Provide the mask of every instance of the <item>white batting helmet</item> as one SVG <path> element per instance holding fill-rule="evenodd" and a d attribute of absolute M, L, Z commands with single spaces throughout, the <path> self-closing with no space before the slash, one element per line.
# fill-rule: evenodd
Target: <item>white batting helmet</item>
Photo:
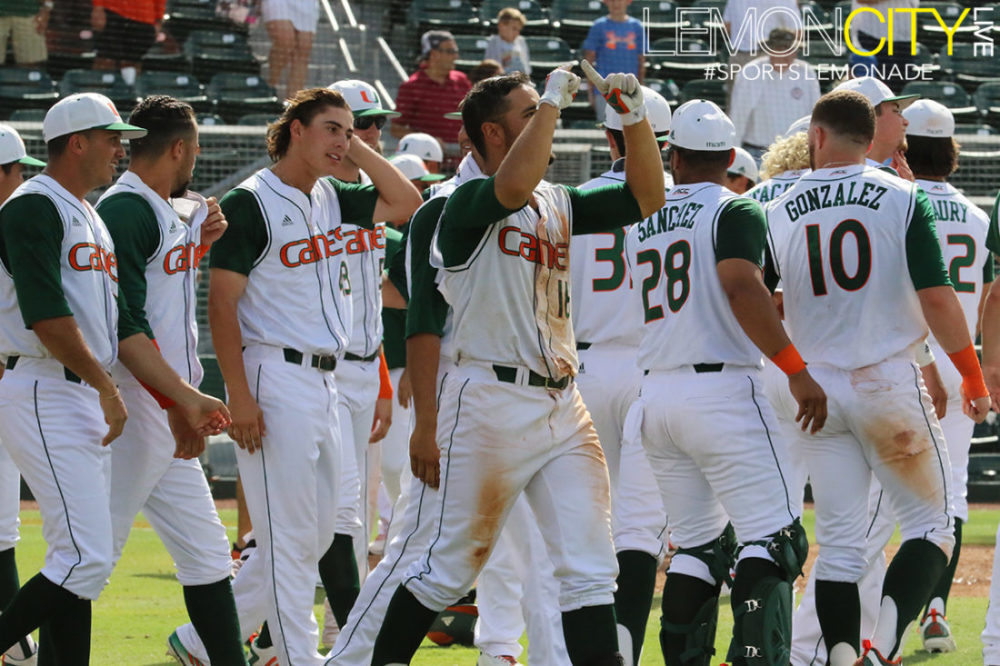
<path fill-rule="evenodd" d="M 670 132 L 666 140 L 670 145 L 697 151 L 717 151 L 728 150 L 734 147 L 735 135 L 735 128 L 733 123 L 725 113 L 713 102 L 697 98 L 684 103 L 674 112 Z"/>
<path fill-rule="evenodd" d="M 665 132 L 669 130 L 671 125 L 671 112 L 669 104 L 663 96 L 647 86 L 641 86 L 643 98 L 647 113 L 647 118 L 652 128 L 655 133 Z M 609 106 L 605 105 L 604 128 L 615 130 L 622 130 L 621 115 Z"/>
<path fill-rule="evenodd" d="M 939 138 L 946 138 L 954 136 L 955 126 L 954 114 L 946 107 L 938 102 L 927 99 L 922 99 L 915 102 L 903 111 L 903 116 L 909 123 L 905 134 L 912 136 Z"/>
<path fill-rule="evenodd" d="M 443 160 L 443 151 L 441 146 L 437 139 L 430 135 L 425 133 L 416 132 L 405 135 L 400 141 L 397 148 L 397 154 L 407 154 L 416 156 L 422 160 L 440 162 Z"/>
<path fill-rule="evenodd" d="M 753 157 L 744 149 L 740 147 L 734 147 L 735 155 L 733 162 L 726 171 L 730 174 L 736 174 L 745 176 L 752 184 L 756 184 L 759 180 L 758 167 Z"/>

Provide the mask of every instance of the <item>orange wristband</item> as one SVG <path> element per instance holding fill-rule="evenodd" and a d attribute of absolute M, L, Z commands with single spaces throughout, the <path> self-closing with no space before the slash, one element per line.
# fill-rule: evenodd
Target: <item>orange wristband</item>
<path fill-rule="evenodd" d="M 166 410 L 176 405 L 175 401 L 174 401 L 141 380 L 137 380 L 156 401 L 160 407 L 162 409 Z M 155 339 L 151 339 L 151 341 L 155 347 L 159 350 L 159 346 Z"/>
<path fill-rule="evenodd" d="M 985 397 L 989 395 L 983 376 L 981 367 L 973 345 L 969 346 L 957 352 L 949 354 L 950 359 L 963 378 L 962 387 L 966 398 L 970 400 Z"/>
<path fill-rule="evenodd" d="M 794 345 L 790 344 L 769 359 L 787 375 L 797 374 L 807 367 Z"/>
<path fill-rule="evenodd" d="M 381 399 L 391 399 L 393 396 L 393 389 L 386 360 L 383 352 L 380 352 L 380 388 L 378 398 Z"/>

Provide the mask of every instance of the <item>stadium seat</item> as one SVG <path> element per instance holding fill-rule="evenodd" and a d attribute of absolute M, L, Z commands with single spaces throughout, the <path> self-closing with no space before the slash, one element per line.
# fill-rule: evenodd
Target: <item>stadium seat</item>
<path fill-rule="evenodd" d="M 139 97 L 134 86 L 127 84 L 117 70 L 83 70 L 77 69 L 66 72 L 59 84 L 60 95 L 64 97 L 75 93 L 86 92 L 97 92 L 111 99 L 121 114 L 127 115 L 137 102 Z"/>
<path fill-rule="evenodd" d="M 237 122 L 238 125 L 247 126 L 265 126 L 276 120 L 278 118 L 278 114 L 272 113 L 253 113 L 240 116 Z"/>
<path fill-rule="evenodd" d="M 695 99 L 704 99 L 712 101 L 725 110 L 727 102 L 727 95 L 724 82 L 719 80 L 701 80 L 697 79 L 686 82 L 682 89 L 682 100 L 685 102 Z"/>
<path fill-rule="evenodd" d="M 189 57 L 183 50 L 179 51 L 166 48 L 163 44 L 157 44 L 144 55 L 141 62 L 143 72 L 163 71 L 187 74 L 191 74 L 191 61 Z"/>
<path fill-rule="evenodd" d="M 709 43 L 695 39 L 688 39 L 678 42 L 671 38 L 660 38 L 650 43 L 646 57 L 647 65 L 647 74 L 662 79 L 672 79 L 682 85 L 687 81 L 704 78 L 705 68 L 719 63 L 719 55 L 711 53 Z"/>
<path fill-rule="evenodd" d="M 981 123 L 955 123 L 955 135 L 962 135 L 993 136 L 998 133 L 996 129 L 989 124 Z"/>
<path fill-rule="evenodd" d="M 918 94 L 925 98 L 937 101 L 949 108 L 957 120 L 970 120 L 976 118 L 979 114 L 978 110 L 970 97 L 963 88 L 955 83 L 942 81 L 911 81 L 904 86 L 903 94 Z"/>
<path fill-rule="evenodd" d="M 689 22 L 681 20 L 677 13 L 679 2 L 674 2 L 670 0 L 659 0 L 651 2 L 643 3 L 641 7 L 637 7 L 633 14 L 644 22 L 644 26 L 648 31 L 648 37 L 651 42 L 660 37 L 673 36 L 676 32 L 677 28 L 689 25 Z M 645 9 L 649 10 L 648 21 L 641 12 Z"/>
<path fill-rule="evenodd" d="M 969 456 L 968 483 L 968 502 L 995 502 L 1000 500 L 1000 455 L 993 453 L 974 453 Z"/>
<path fill-rule="evenodd" d="M 87 44 L 81 40 L 79 44 L 80 51 L 69 52 L 65 51 L 49 51 L 48 58 L 45 64 L 45 69 L 54 80 L 59 80 L 65 72 L 75 69 L 93 69 L 93 65 L 96 58 L 96 52 L 92 44 Z"/>
<path fill-rule="evenodd" d="M 472 29 L 479 30 L 479 18 L 476 10 L 471 3 L 466 0 L 414 0 L 409 6 L 407 21 L 410 26 L 415 28 L 420 32 L 430 29 L 450 29 L 463 32 L 468 32 Z"/>
<path fill-rule="evenodd" d="M 550 35 L 552 30 L 548 14 L 544 7 L 536 0 L 485 0 L 479 9 L 479 20 L 484 29 L 491 34 L 496 32 L 496 18 L 501 10 L 508 7 L 519 9 L 525 17 L 527 22 L 522 30 L 522 35 Z"/>
<path fill-rule="evenodd" d="M 204 87 L 193 75 L 174 72 L 158 72 L 144 72 L 138 78 L 136 84 L 136 90 L 140 98 L 155 94 L 169 95 L 192 106 L 197 112 L 208 112 L 213 105 L 205 93 Z"/>
<path fill-rule="evenodd" d="M 981 83 L 991 81 L 1000 81 L 1000 64 L 995 56 L 987 56 L 981 50 L 977 50 L 973 44 L 966 44 L 956 43 L 950 56 L 947 52 L 947 47 L 942 47 L 938 59 L 940 66 L 945 73 L 953 78 L 970 92 L 974 91 Z"/>
<path fill-rule="evenodd" d="M 456 68 L 466 71 L 479 64 L 485 58 L 485 50 L 487 46 L 488 37 L 484 35 L 454 35 L 456 45 L 459 51 L 459 56 L 456 62 Z"/>
<path fill-rule="evenodd" d="M 574 53 L 567 42 L 563 39 L 558 37 L 547 37 L 534 36 L 525 38 L 530 54 L 533 78 L 544 77 L 553 69 L 574 59 Z"/>
<path fill-rule="evenodd" d="M 960 157 L 959 168 L 950 179 L 951 183 L 968 195 L 996 195 L 996 175 L 1000 166 L 1000 152 L 994 151 L 971 151 L 963 150 Z"/>
<path fill-rule="evenodd" d="M 1000 127 L 1000 82 L 988 82 L 980 85 L 973 96 L 981 116 L 986 122 L 995 127 Z"/>
<path fill-rule="evenodd" d="M 201 81 L 209 80 L 215 75 L 221 72 L 227 72 L 256 75 L 260 73 L 260 64 L 251 51 L 245 35 L 235 31 L 225 32 L 197 30 L 191 33 L 185 44 L 185 51 L 191 61 L 192 73 Z"/>
<path fill-rule="evenodd" d="M 224 119 L 220 115 L 212 113 L 200 113 L 196 115 L 196 121 L 199 126 L 210 126 L 225 125 L 226 123 Z"/>
<path fill-rule="evenodd" d="M 236 29 L 235 24 L 216 14 L 217 0 L 170 0 L 167 7 L 168 19 L 165 23 L 165 28 L 179 44 L 185 42 L 189 34 L 194 30 L 215 30 L 226 31 Z"/>
<path fill-rule="evenodd" d="M 681 102 L 681 90 L 673 80 L 666 80 L 651 78 L 645 78 L 645 85 L 657 92 L 664 97 L 672 108 L 676 108 Z"/>
<path fill-rule="evenodd" d="M 16 109 L 27 108 L 46 109 L 59 99 L 59 93 L 55 84 L 47 73 L 42 70 L 11 67 L 0 68 L 0 117 L 6 118 Z"/>
<path fill-rule="evenodd" d="M 11 114 L 9 120 L 17 122 L 42 122 L 46 114 L 46 109 L 16 109 Z"/>
<path fill-rule="evenodd" d="M 232 73 L 219 73 L 212 78 L 207 90 L 209 98 L 215 101 L 217 113 L 233 124 L 239 117 L 250 113 L 268 113 L 277 114 L 281 112 L 282 106 L 275 89 L 258 76 Z"/>
<path fill-rule="evenodd" d="M 595 20 L 607 14 L 607 9 L 600 0 L 553 0 L 550 12 L 553 25 L 560 37 L 573 44 L 582 44 Z"/>
<path fill-rule="evenodd" d="M 918 17 L 918 33 L 920 41 L 926 44 L 932 49 L 944 48 L 947 43 L 947 34 L 938 21 L 936 15 L 932 13 L 920 13 Z M 942 20 L 951 28 L 965 10 L 964 6 L 954 2 L 937 2 L 925 0 L 919 4 L 921 9 L 936 9 Z M 969 14 L 957 28 L 953 38 L 953 43 L 966 42 L 971 40 L 976 29 L 971 10 Z"/>

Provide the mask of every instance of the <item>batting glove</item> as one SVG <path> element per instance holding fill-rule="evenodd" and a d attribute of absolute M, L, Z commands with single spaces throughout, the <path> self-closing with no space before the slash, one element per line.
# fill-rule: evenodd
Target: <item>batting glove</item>
<path fill-rule="evenodd" d="M 559 110 L 565 108 L 571 104 L 580 86 L 580 78 L 571 72 L 560 67 L 550 72 L 546 79 L 546 86 L 538 104 L 548 104 Z"/>
<path fill-rule="evenodd" d="M 609 105 L 620 115 L 623 126 L 632 125 L 639 122 L 646 117 L 646 111 L 642 91 L 637 77 L 633 74 L 615 73 L 602 78 L 588 61 L 584 60 L 580 63 L 583 70 L 595 88 L 606 100 Z"/>

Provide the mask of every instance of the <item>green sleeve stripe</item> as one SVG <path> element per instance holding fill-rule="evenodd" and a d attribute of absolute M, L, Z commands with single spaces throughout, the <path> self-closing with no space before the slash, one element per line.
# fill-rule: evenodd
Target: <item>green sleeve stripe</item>
<path fill-rule="evenodd" d="M 994 255 L 988 251 L 988 255 L 984 263 L 983 272 L 983 282 L 987 285 L 995 280 L 995 260 Z"/>
<path fill-rule="evenodd" d="M 916 290 L 939 286 L 952 286 L 945 264 L 936 228 L 936 216 L 927 196 L 923 191 L 914 186 L 915 196 L 912 215 L 906 234 L 906 258 L 911 281 Z"/>
<path fill-rule="evenodd" d="M 494 186 L 495 180 L 491 177 L 484 179 L 475 179 L 459 185 L 449 197 L 439 197 L 444 203 L 442 212 L 435 206 L 441 219 L 441 230 L 439 240 L 443 261 L 446 266 L 457 266 L 467 263 L 472 257 L 491 225 L 507 217 L 517 211 L 505 208 L 497 199 Z M 420 210 L 432 206 L 431 201 Z"/>
<path fill-rule="evenodd" d="M 441 211 L 445 206 L 445 197 L 438 197 L 419 209 L 411 221 L 407 241 L 410 245 L 411 263 L 411 286 L 406 317 L 406 337 L 427 332 L 442 337 L 448 306 L 437 287 L 435 280 L 437 271 L 430 263 L 430 249 L 434 231 Z"/>
<path fill-rule="evenodd" d="M 642 219 L 642 211 L 637 201 L 626 183 L 606 185 L 585 190 L 573 187 L 566 187 L 571 202 L 573 214 L 573 235 L 580 235 L 613 230 Z"/>
<path fill-rule="evenodd" d="M 763 266 L 767 234 L 767 224 L 763 210 L 757 200 L 740 197 L 731 199 L 723 208 L 719 215 L 715 228 L 715 254 L 717 263 L 727 259 L 743 259 L 755 264 L 759 267 Z"/>
<path fill-rule="evenodd" d="M 248 189 L 236 188 L 225 195 L 219 203 L 228 223 L 228 228 L 221 238 L 214 242 L 210 254 L 210 264 L 212 268 L 220 268 L 248 275 L 263 257 L 270 241 L 261 203 L 255 194 Z"/>
<path fill-rule="evenodd" d="M 1000 194 L 998 194 L 991 212 L 987 235 L 986 244 L 990 251 L 996 254 L 1000 254 L 1000 230 L 998 218 L 1000 206 Z"/>
<path fill-rule="evenodd" d="M 373 185 L 366 185 L 355 183 L 347 183 L 331 177 L 327 179 L 336 190 L 341 212 L 341 220 L 343 224 L 350 224 L 369 229 L 374 227 L 373 219 L 375 208 L 380 197 L 379 193 Z"/>
<path fill-rule="evenodd" d="M 118 268 L 119 288 L 129 309 L 127 313 L 133 323 L 150 337 L 154 337 L 146 312 L 147 292 L 147 281 L 146 270 L 150 261 L 157 253 L 163 241 L 155 211 L 144 197 L 135 193 L 123 192 L 101 201 L 97 209 L 110 233 L 114 243 Z M 123 333 L 119 323 L 119 334 Z"/>

